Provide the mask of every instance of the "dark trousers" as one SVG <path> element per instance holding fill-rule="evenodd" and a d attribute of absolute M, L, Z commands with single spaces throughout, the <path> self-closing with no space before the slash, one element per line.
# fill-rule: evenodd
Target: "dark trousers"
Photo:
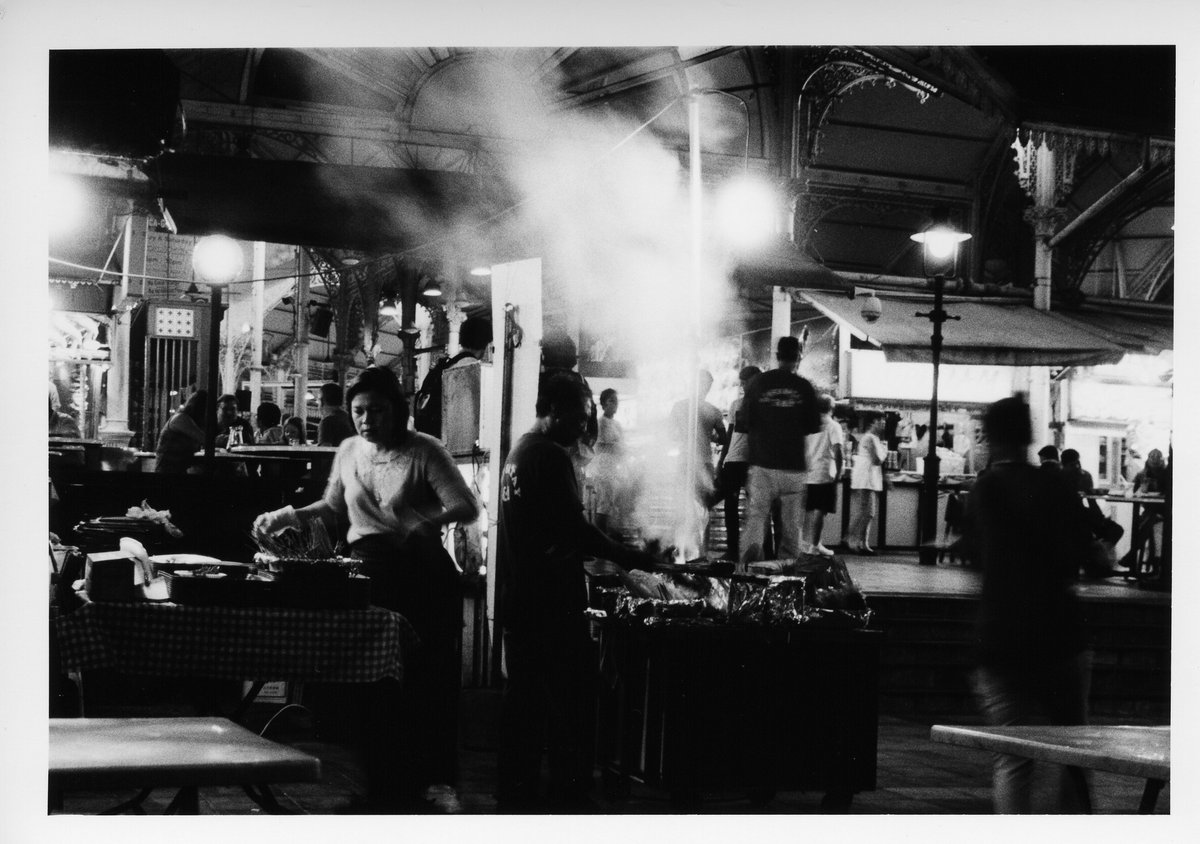
<path fill-rule="evenodd" d="M 717 481 L 717 495 L 723 503 L 724 521 L 726 532 L 726 559 L 739 560 L 740 520 L 739 508 L 741 492 L 746 482 L 749 464 L 742 462 L 725 462 L 721 467 Z"/>
<path fill-rule="evenodd" d="M 503 804 L 527 807 L 547 799 L 550 806 L 568 806 L 585 798 L 592 785 L 595 743 L 596 709 L 596 663 L 585 619 L 534 631 L 503 631 L 507 676 L 501 714 L 496 797 Z M 548 781 L 544 796 L 541 790 L 541 771 L 543 748 L 548 750 Z"/>
<path fill-rule="evenodd" d="M 365 759 L 369 800 L 384 803 L 413 798 L 432 783 L 454 784 L 457 778 L 457 735 L 460 671 L 458 650 L 461 631 L 461 596 L 454 564 L 435 538 L 412 541 L 389 558 L 377 548 L 355 546 L 355 553 L 365 559 L 360 572 L 371 578 L 372 603 L 404 615 L 420 638 L 420 645 L 406 656 L 403 683 L 388 679 L 373 684 L 368 688 L 358 735 Z"/>

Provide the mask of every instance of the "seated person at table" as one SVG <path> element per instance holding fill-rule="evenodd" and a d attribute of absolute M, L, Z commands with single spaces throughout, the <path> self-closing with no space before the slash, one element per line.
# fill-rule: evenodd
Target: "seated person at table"
<path fill-rule="evenodd" d="M 227 448 L 231 430 L 236 429 L 240 430 L 241 444 L 252 444 L 254 440 L 254 434 L 252 426 L 245 420 L 240 417 L 237 399 L 233 394 L 226 394 L 219 397 L 217 401 L 217 431 L 215 441 L 215 445 L 220 448 Z"/>
<path fill-rule="evenodd" d="M 337 520 L 350 523 L 347 538 L 353 556 L 361 560 L 360 572 L 371 579 L 371 603 L 404 615 L 422 641 L 406 662 L 403 688 L 394 678 L 373 684 L 362 723 L 368 788 L 365 804 L 354 808 L 366 812 L 423 811 L 428 807 L 423 793 L 433 785 L 453 785 L 457 775 L 457 732 L 459 677 L 458 639 L 462 623 L 462 607 L 456 565 L 442 545 L 442 529 L 455 522 L 475 521 L 481 509 L 449 452 L 436 438 L 408 429 L 409 403 L 394 372 L 376 365 L 361 371 L 347 393 L 358 436 L 343 440 L 337 451 L 322 500 L 298 509 L 287 507 L 260 515 L 253 524 L 255 532 L 273 533 L 299 525 L 302 519 L 320 518 L 328 525 Z"/>
<path fill-rule="evenodd" d="M 300 417 L 294 416 L 289 416 L 282 424 L 284 439 L 288 445 L 307 445 L 304 421 Z"/>
<path fill-rule="evenodd" d="M 1114 547 L 1124 532 L 1119 524 L 1105 516 L 1095 498 L 1087 498 L 1095 493 L 1094 484 L 1091 473 L 1081 467 L 1079 451 L 1068 447 L 1062 451 L 1060 457 L 1063 475 L 1069 487 L 1083 497 L 1081 503 L 1086 507 L 1086 519 L 1094 537 L 1084 572 L 1088 577 L 1102 578 L 1114 575 L 1115 554 Z"/>
<path fill-rule="evenodd" d="M 156 471 L 162 473 L 184 473 L 192 463 L 195 453 L 204 448 L 205 440 L 204 422 L 208 393 L 202 389 L 196 391 L 178 411 L 172 415 L 160 432 L 156 444 Z"/>
<path fill-rule="evenodd" d="M 534 427 L 520 439 L 508 457 L 501 478 L 497 557 L 497 618 L 502 629 L 507 679 L 501 711 L 496 797 L 502 811 L 575 811 L 587 808 L 592 777 L 595 730 L 595 668 L 587 617 L 585 556 L 601 557 L 627 569 L 653 567 L 653 557 L 615 542 L 586 520 L 568 447 L 586 435 L 590 405 L 588 388 L 569 374 L 557 374 L 541 382 Z M 542 749 L 548 748 L 548 787 L 545 796 L 540 792 Z"/>
<path fill-rule="evenodd" d="M 1091 473 L 1081 467 L 1079 451 L 1069 447 L 1061 452 L 1061 462 L 1062 470 L 1070 485 L 1081 495 L 1090 495 L 1095 492 L 1094 481 Z"/>
<path fill-rule="evenodd" d="M 1057 471 L 1062 469 L 1059 451 L 1057 447 L 1053 445 L 1047 445 L 1038 450 L 1037 454 L 1041 467 L 1049 471 Z"/>
<path fill-rule="evenodd" d="M 82 434 L 76 421 L 71 415 L 54 410 L 53 402 L 48 399 L 49 415 L 49 436 L 64 438 L 81 438 Z"/>
<path fill-rule="evenodd" d="M 271 402 L 262 402 L 258 406 L 255 417 L 256 430 L 253 442 L 260 445 L 274 445 L 285 444 L 284 432 L 280 422 L 282 415 L 279 406 Z"/>
<path fill-rule="evenodd" d="M 1131 549 L 1121 563 L 1133 569 L 1137 563 L 1139 554 L 1145 548 L 1148 557 L 1147 566 L 1154 566 L 1154 562 L 1161 552 L 1155 527 L 1164 520 L 1164 505 L 1157 503 L 1148 503 L 1143 506 L 1139 521 L 1134 527 L 1131 543 Z M 1143 469 L 1134 477 L 1133 490 L 1134 495 L 1145 494 L 1165 495 L 1170 483 L 1170 470 L 1161 451 L 1153 448 L 1148 454 Z"/>
<path fill-rule="evenodd" d="M 345 439 L 356 435 L 355 426 L 346 410 L 342 407 L 343 391 L 339 384 L 331 382 L 322 385 L 320 389 L 320 411 L 321 417 L 317 430 L 317 444 L 324 447 L 337 446 Z"/>

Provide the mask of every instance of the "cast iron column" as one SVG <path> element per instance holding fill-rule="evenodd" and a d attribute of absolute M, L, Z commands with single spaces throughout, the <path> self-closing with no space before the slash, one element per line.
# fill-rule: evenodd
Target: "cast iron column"
<path fill-rule="evenodd" d="M 215 453 L 216 422 L 215 418 L 218 393 L 218 369 L 220 330 L 222 302 L 222 290 L 220 285 L 214 284 L 211 288 L 211 308 L 209 332 L 208 366 L 206 415 L 205 428 L 205 456 L 207 468 L 211 471 Z"/>
<path fill-rule="evenodd" d="M 934 275 L 934 306 L 932 312 L 915 314 L 919 317 L 929 318 L 933 325 L 931 339 L 932 385 L 929 425 L 927 432 L 929 441 L 924 470 L 924 483 L 920 511 L 921 515 L 919 537 L 919 561 L 921 565 L 936 565 L 938 549 L 934 543 L 937 535 L 938 484 L 940 475 L 937 448 L 938 391 L 940 358 L 942 343 L 942 325 L 946 320 L 960 318 L 956 316 L 949 316 L 943 308 L 944 275 Z"/>

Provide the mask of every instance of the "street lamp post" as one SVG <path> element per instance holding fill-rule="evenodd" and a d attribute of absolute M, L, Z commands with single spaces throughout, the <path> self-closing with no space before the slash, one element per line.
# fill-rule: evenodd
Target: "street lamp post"
<path fill-rule="evenodd" d="M 207 394 L 205 433 L 205 459 L 210 466 L 215 454 L 216 420 L 216 405 L 218 394 L 218 374 L 219 344 L 223 286 L 233 281 L 241 271 L 243 259 L 241 248 L 235 240 L 223 235 L 210 235 L 197 241 L 193 254 L 193 268 L 202 282 L 209 285 L 211 290 L 211 309 L 209 335 Z"/>
<path fill-rule="evenodd" d="M 956 275 L 959 244 L 972 236 L 955 230 L 948 222 L 948 214 L 945 209 L 934 209 L 932 225 L 928 229 L 912 235 L 911 239 L 921 244 L 924 270 L 927 277 L 932 279 L 934 294 L 934 307 L 927 313 L 916 312 L 916 316 L 929 319 L 932 324 L 931 346 L 932 384 L 928 431 L 928 449 L 925 461 L 919 531 L 919 562 L 923 565 L 936 565 L 937 558 L 936 536 L 937 532 L 938 489 L 940 474 L 939 459 L 937 455 L 939 367 L 943 340 L 942 325 L 948 320 L 960 318 L 946 313 L 943 306 L 945 280 Z"/>

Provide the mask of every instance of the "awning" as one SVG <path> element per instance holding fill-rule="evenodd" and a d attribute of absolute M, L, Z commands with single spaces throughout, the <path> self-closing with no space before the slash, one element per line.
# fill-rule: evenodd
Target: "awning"
<path fill-rule="evenodd" d="M 823 290 L 853 290 L 854 283 L 828 268 L 782 238 L 773 238 L 768 243 L 756 248 L 748 249 L 735 257 L 733 273 L 735 279 L 752 284 L 799 289 L 803 288 Z"/>
<path fill-rule="evenodd" d="M 946 297 L 943 305 L 948 314 L 960 318 L 944 322 L 941 362 L 947 364 L 1018 366 L 1063 366 L 1117 363 L 1124 355 L 1125 349 L 1077 323 L 1052 312 L 1039 311 L 1024 302 L 986 300 Z M 914 314 L 932 311 L 932 295 L 876 292 L 884 307 L 878 321 L 868 322 L 861 315 L 862 301 L 835 294 L 801 290 L 798 294 L 819 310 L 863 340 L 881 349 L 889 362 L 931 362 L 932 321 Z"/>
<path fill-rule="evenodd" d="M 1151 355 L 1157 355 L 1164 351 L 1174 349 L 1173 311 L 1143 312 L 1132 310 L 1114 311 L 1106 307 L 1089 305 L 1077 310 L 1057 312 L 1060 318 L 1100 335 L 1117 344 L 1129 352 Z"/>

